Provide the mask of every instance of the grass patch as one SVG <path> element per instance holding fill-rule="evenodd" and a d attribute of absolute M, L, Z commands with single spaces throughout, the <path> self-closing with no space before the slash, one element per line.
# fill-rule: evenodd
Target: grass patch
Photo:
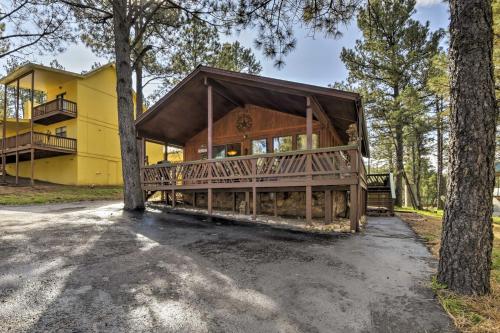
<path fill-rule="evenodd" d="M 66 202 L 85 201 L 108 200 L 118 200 L 123 198 L 123 192 L 122 187 L 114 186 L 102 186 L 97 187 L 83 186 L 44 185 L 38 185 L 33 187 L 25 186 L 26 187 L 4 186 L 0 186 L 0 205 L 19 205 L 40 204 Z"/>
<path fill-rule="evenodd" d="M 493 245 L 491 280 L 491 285 L 492 291 L 490 295 L 484 296 L 464 296 L 456 294 L 448 290 L 445 285 L 439 284 L 435 278 L 431 281 L 431 286 L 443 307 L 453 319 L 458 329 L 462 332 L 478 333 L 483 332 L 487 333 L 500 332 L 500 218 L 494 218 L 493 225 L 493 229 L 495 237 Z M 442 211 L 426 211 L 414 210 L 407 208 L 398 209 L 398 214 L 415 232 L 425 243 L 436 258 L 438 257 L 442 225 Z"/>
<path fill-rule="evenodd" d="M 396 211 L 401 212 L 412 213 L 416 213 L 423 216 L 433 217 L 438 218 L 442 218 L 444 213 L 443 210 L 431 209 L 421 210 L 415 209 L 408 207 L 395 207 Z M 493 216 L 492 219 L 494 224 L 500 225 L 500 216 Z"/>

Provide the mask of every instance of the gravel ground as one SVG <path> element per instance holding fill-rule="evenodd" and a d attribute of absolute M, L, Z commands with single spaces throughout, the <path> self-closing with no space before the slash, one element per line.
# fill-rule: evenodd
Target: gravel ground
<path fill-rule="evenodd" d="M 370 218 L 365 232 L 353 235 L 317 235 L 247 223 L 163 213 L 152 209 L 140 214 L 123 213 L 119 203 L 94 202 L 24 207 L 0 207 L 0 332 L 97 332 L 419 332 L 454 332 L 452 324 L 435 299 L 428 282 L 436 264 L 425 247 L 416 240 L 411 230 L 397 218 Z"/>

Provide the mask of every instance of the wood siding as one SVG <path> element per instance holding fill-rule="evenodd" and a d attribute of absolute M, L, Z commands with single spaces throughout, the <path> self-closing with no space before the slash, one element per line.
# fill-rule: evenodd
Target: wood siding
<path fill-rule="evenodd" d="M 290 115 L 285 113 L 252 105 L 246 105 L 244 110 L 241 108 L 236 108 L 213 124 L 213 145 L 241 143 L 241 147 L 242 155 L 246 155 L 251 153 L 251 141 L 255 139 L 267 139 L 268 152 L 271 152 L 273 137 L 293 135 L 293 147 L 296 148 L 296 135 L 306 133 L 306 118 L 304 117 Z M 202 146 L 207 144 L 207 129 L 204 129 L 187 142 L 184 148 L 184 160 L 187 161 L 199 160 L 201 157 L 197 150 Z M 313 132 L 319 135 L 319 146 L 320 148 L 346 144 L 335 139 L 327 128 L 319 122 L 315 120 L 313 122 Z M 236 127 L 238 116 L 241 111 L 247 111 L 252 119 L 252 126 L 249 132 L 244 134 L 238 131 Z"/>

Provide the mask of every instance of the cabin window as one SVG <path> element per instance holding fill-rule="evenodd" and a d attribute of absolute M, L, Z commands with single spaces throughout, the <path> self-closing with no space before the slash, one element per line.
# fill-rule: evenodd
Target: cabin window
<path fill-rule="evenodd" d="M 226 147 L 226 153 L 227 157 L 230 157 L 241 156 L 241 144 L 239 143 L 234 143 L 232 144 L 227 144 Z"/>
<path fill-rule="evenodd" d="M 256 155 L 257 154 L 263 154 L 267 153 L 267 140 L 265 139 L 259 139 L 257 140 L 252 140 L 252 154 Z"/>
<path fill-rule="evenodd" d="M 213 146 L 213 158 L 225 158 L 226 156 L 226 146 L 224 145 L 216 145 L 218 146 Z"/>
<path fill-rule="evenodd" d="M 297 150 L 306 150 L 307 148 L 307 135 L 305 134 L 300 134 L 298 135 L 297 136 Z M 319 148 L 319 135 L 315 133 L 313 133 L 312 136 L 312 149 L 316 149 Z"/>
<path fill-rule="evenodd" d="M 293 150 L 292 137 L 293 136 L 283 136 L 281 137 L 277 137 L 273 138 L 273 149 L 274 153 L 284 152 L 291 151 Z"/>
<path fill-rule="evenodd" d="M 56 136 L 61 137 L 67 137 L 67 133 L 66 126 L 62 126 L 64 127 L 59 127 L 55 129 L 55 132 Z"/>
<path fill-rule="evenodd" d="M 230 157 L 241 156 L 241 144 L 239 143 L 232 143 L 234 144 L 219 145 L 213 146 L 213 157 L 216 158 L 221 158 Z"/>

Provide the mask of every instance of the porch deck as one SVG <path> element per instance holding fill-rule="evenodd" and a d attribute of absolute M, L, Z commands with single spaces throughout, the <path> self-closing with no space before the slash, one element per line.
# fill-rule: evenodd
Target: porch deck
<path fill-rule="evenodd" d="M 244 192 L 248 194 L 247 201 L 252 191 L 252 213 L 254 218 L 258 210 L 257 203 L 257 193 L 287 191 L 316 191 L 345 190 L 350 192 L 350 210 L 351 228 L 357 231 L 360 219 L 364 214 L 364 205 L 367 188 L 366 177 L 366 170 L 357 144 L 325 148 L 281 153 L 254 155 L 219 159 L 204 160 L 176 163 L 163 163 L 141 167 L 141 179 L 143 190 L 147 192 L 162 191 L 171 191 L 173 199 L 176 192 L 207 191 L 210 199 L 212 191 L 222 191 Z M 211 214 L 212 208 L 211 198 L 208 202 L 208 213 Z M 310 210 L 312 205 L 310 201 L 306 205 L 306 210 Z M 325 212 L 331 212 L 331 207 L 325 207 Z M 331 216 L 325 216 L 325 220 L 331 219 Z M 306 216 L 311 216 L 309 211 Z"/>

